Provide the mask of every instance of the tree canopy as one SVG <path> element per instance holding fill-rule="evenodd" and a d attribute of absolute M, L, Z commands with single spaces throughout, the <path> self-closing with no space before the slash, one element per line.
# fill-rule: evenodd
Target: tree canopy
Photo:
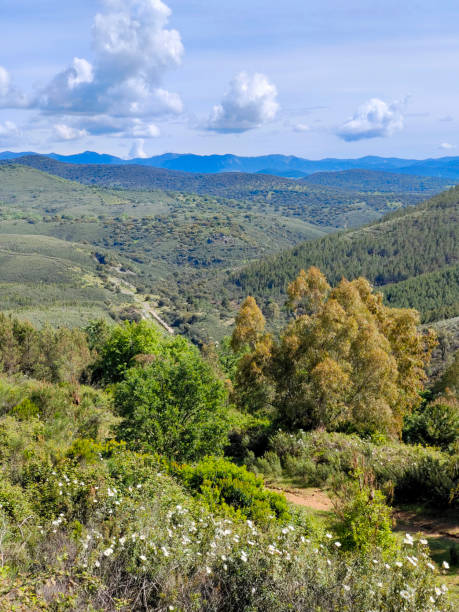
<path fill-rule="evenodd" d="M 247 409 L 256 410 L 262 408 L 274 410 L 278 423 L 291 429 L 324 427 L 328 429 L 348 429 L 364 433 L 380 432 L 399 436 L 403 423 L 403 417 L 419 404 L 427 364 L 435 341 L 432 334 L 418 331 L 419 315 L 413 310 L 391 308 L 384 305 L 382 295 L 374 292 L 369 282 L 364 277 L 351 281 L 343 280 L 332 289 L 323 274 L 315 267 L 301 273 L 289 286 L 288 304 L 293 316 L 277 340 L 261 329 L 259 316 L 252 316 L 253 325 L 250 330 L 250 317 L 239 316 L 233 336 L 233 344 L 239 346 L 241 337 L 251 341 L 251 350 L 240 358 L 237 376 L 236 392 Z M 255 301 L 251 297 L 251 312 L 256 314 Z M 242 309 L 247 311 L 247 300 Z"/>

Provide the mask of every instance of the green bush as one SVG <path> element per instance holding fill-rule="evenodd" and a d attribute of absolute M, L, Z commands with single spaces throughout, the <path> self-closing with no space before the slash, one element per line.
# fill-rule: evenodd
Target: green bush
<path fill-rule="evenodd" d="M 203 500 L 214 511 L 222 509 L 237 517 L 243 517 L 266 523 L 274 519 L 282 521 L 289 520 L 290 514 L 284 497 L 265 488 L 263 479 L 250 472 L 244 467 L 239 467 L 227 460 L 222 458 L 208 457 L 195 466 L 187 465 L 172 467 L 173 472 L 191 493 Z"/>
<path fill-rule="evenodd" d="M 279 458 L 283 475 L 295 481 L 302 486 L 312 486 L 333 487 L 337 484 L 352 478 L 356 467 L 373 476 L 377 487 L 392 492 L 398 502 L 420 502 L 442 507 L 459 504 L 459 456 L 457 452 L 445 453 L 437 449 L 392 442 L 384 444 L 375 444 L 369 440 L 364 440 L 355 435 L 350 435 L 315 431 L 317 432 L 290 434 L 280 431 L 271 438 L 269 446 L 270 451 L 269 462 L 274 462 L 270 453 L 275 453 Z M 251 468 L 262 473 L 266 465 L 262 458 L 250 461 Z"/>
<path fill-rule="evenodd" d="M 405 421 L 403 432 L 403 438 L 407 443 L 435 446 L 440 448 L 446 451 L 459 437 L 459 402 L 452 398 L 440 398 L 435 401 L 426 405 L 412 413 Z"/>
<path fill-rule="evenodd" d="M 355 549 L 367 554 L 376 547 L 383 550 L 385 554 L 392 554 L 396 546 L 396 541 L 392 531 L 392 525 L 391 508 L 386 505 L 385 497 L 381 491 L 372 488 L 357 480 L 344 486 L 340 493 L 335 508 L 338 518 L 334 526 L 337 535 L 345 550 Z"/>
<path fill-rule="evenodd" d="M 184 345 L 181 351 L 172 356 L 159 356 L 150 364 L 143 368 L 133 368 L 125 374 L 125 380 L 115 387 L 115 405 L 117 413 L 122 419 L 117 428 L 118 439 L 126 441 L 131 448 L 148 452 L 159 453 L 178 461 L 194 461 L 210 453 L 220 454 L 227 443 L 230 426 L 226 403 L 226 392 L 222 382 L 216 377 L 209 365 L 204 362 L 194 347 Z"/>

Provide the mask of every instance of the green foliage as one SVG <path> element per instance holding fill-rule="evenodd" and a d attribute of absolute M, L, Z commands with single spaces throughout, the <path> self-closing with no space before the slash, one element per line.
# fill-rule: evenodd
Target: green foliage
<path fill-rule="evenodd" d="M 39 379 L 51 382 L 77 382 L 91 362 L 91 355 L 87 342 L 86 336 L 82 331 L 63 327 L 55 330 L 49 327 L 37 331 L 31 324 L 0 313 L 0 371 L 9 375 L 20 373 Z"/>
<path fill-rule="evenodd" d="M 421 444 L 427 446 L 435 446 L 440 448 L 446 450 L 459 439 L 459 402 L 453 398 L 444 397 L 423 405 L 405 419 L 403 433 L 403 439 L 409 443 L 414 444 Z"/>
<path fill-rule="evenodd" d="M 414 307 L 428 314 L 429 320 L 435 320 L 444 316 L 442 309 L 445 303 L 452 308 L 448 316 L 459 314 L 457 307 L 459 300 L 457 277 L 458 247 L 459 242 L 457 216 L 458 212 L 459 188 L 456 187 L 416 207 L 397 212 L 368 227 L 323 238 L 314 242 L 297 245 L 292 249 L 262 260 L 234 273 L 231 278 L 233 294 L 236 286 L 245 295 L 250 294 L 261 300 L 278 299 L 286 293 L 287 285 L 298 275 L 299 271 L 313 265 L 319 267 L 334 284 L 344 277 L 351 279 L 363 275 L 378 287 L 387 286 L 386 298 L 392 306 Z M 435 310 L 440 311 L 440 316 L 435 316 Z"/>
<path fill-rule="evenodd" d="M 192 494 L 202 500 L 214 511 L 223 511 L 234 517 L 242 517 L 264 523 L 268 523 L 275 519 L 284 522 L 290 519 L 290 513 L 284 497 L 274 492 L 269 491 L 264 488 L 263 479 L 248 471 L 244 466 L 240 467 L 223 458 L 208 457 L 195 465 L 172 466 L 172 471 Z"/>
<path fill-rule="evenodd" d="M 357 473 L 354 480 L 346 484 L 340 490 L 335 508 L 338 519 L 335 525 L 337 535 L 345 550 L 356 549 L 366 553 L 377 547 L 384 551 L 385 555 L 390 555 L 396 547 L 396 541 L 392 531 L 392 509 L 387 506 L 385 497 L 381 491 L 375 490 L 370 486 L 366 485 L 362 474 Z"/>
<path fill-rule="evenodd" d="M 118 438 L 124 440 L 134 449 L 159 453 L 179 461 L 196 460 L 210 453 L 220 454 L 226 444 L 229 427 L 225 398 L 226 394 L 222 383 L 216 378 L 211 369 L 202 359 L 194 348 L 182 344 L 179 350 L 169 355 L 165 352 L 157 354 L 151 364 L 143 368 L 134 368 L 126 373 L 125 380 L 115 387 L 115 407 L 122 420 L 117 429 Z"/>
<path fill-rule="evenodd" d="M 138 323 L 126 321 L 121 325 L 113 327 L 111 331 L 99 350 L 99 358 L 94 367 L 96 377 L 105 383 L 118 382 L 123 379 L 127 371 L 136 364 L 136 358 L 140 355 L 154 355 L 160 351 L 161 335 L 156 327 L 150 323 L 143 321 Z M 93 331 L 89 330 L 91 341 L 96 343 L 96 338 L 92 337 Z"/>
<path fill-rule="evenodd" d="M 268 460 L 249 458 L 248 464 L 256 471 L 270 475 L 274 475 L 263 470 L 272 465 L 277 469 L 272 453 L 278 456 L 282 469 L 282 475 L 305 487 L 314 486 L 334 488 L 341 483 L 351 480 L 357 468 L 370 477 L 375 487 L 394 497 L 395 503 L 424 503 L 438 508 L 457 507 L 459 503 L 459 475 L 457 451 L 450 453 L 445 453 L 435 449 L 392 442 L 377 443 L 351 435 L 321 432 L 300 432 L 293 434 L 280 431 L 270 439 Z"/>

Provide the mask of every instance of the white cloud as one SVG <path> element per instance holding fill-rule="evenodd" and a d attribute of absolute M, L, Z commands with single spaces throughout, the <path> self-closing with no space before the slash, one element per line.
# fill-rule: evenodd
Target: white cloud
<path fill-rule="evenodd" d="M 446 150 L 451 150 L 456 148 L 456 145 L 446 142 L 444 142 L 439 145 L 440 150 L 441 149 Z"/>
<path fill-rule="evenodd" d="M 170 30 L 166 28 L 171 12 L 169 8 L 160 0 L 125 0 L 105 2 L 108 10 L 104 13 L 96 15 L 93 27 L 93 45 L 96 56 L 99 75 L 108 80 L 125 80 L 135 75 L 142 75 L 147 83 L 158 83 L 164 71 L 171 67 L 179 65 L 183 54 L 183 47 L 179 33 L 175 30 Z"/>
<path fill-rule="evenodd" d="M 404 119 L 400 109 L 400 103 L 394 102 L 389 104 L 377 98 L 373 98 L 360 106 L 356 113 L 337 130 L 337 135 L 342 139 L 346 141 L 354 141 L 365 139 L 390 136 L 403 128 L 404 123 Z"/>
<path fill-rule="evenodd" d="M 15 136 L 19 134 L 19 130 L 15 123 L 10 121 L 5 121 L 4 123 L 0 123 L 0 137 L 6 137 Z"/>
<path fill-rule="evenodd" d="M 93 82 L 94 78 L 93 70 L 93 66 L 89 62 L 83 58 L 79 58 L 75 57 L 73 61 L 72 67 L 68 69 L 67 74 L 68 74 L 67 81 L 68 88 L 71 90 L 79 85 Z"/>
<path fill-rule="evenodd" d="M 143 139 L 138 139 L 140 140 L 135 141 L 132 146 L 129 153 L 129 158 L 145 158 L 148 156 L 147 155 L 144 150 L 144 145 L 145 143 Z"/>
<path fill-rule="evenodd" d="M 63 141 L 71 140 L 75 140 L 87 136 L 88 134 L 87 130 L 74 128 L 65 124 L 57 124 L 54 126 L 56 135 L 59 140 L 65 140 Z"/>
<path fill-rule="evenodd" d="M 0 108 L 26 108 L 29 103 L 26 96 L 14 87 L 10 74 L 4 67 L 0 66 Z"/>
<path fill-rule="evenodd" d="M 75 57 L 70 67 L 56 75 L 35 97 L 31 106 L 59 119 L 58 125 L 65 125 L 74 130 L 86 130 L 90 133 L 111 133 L 127 137 L 136 137 L 139 129 L 143 138 L 157 137 L 157 128 L 150 128 L 153 118 L 170 113 L 177 114 L 183 112 L 183 105 L 179 95 L 161 87 L 162 79 L 168 70 L 180 64 L 184 51 L 179 32 L 167 27 L 171 11 L 162 0 L 104 0 L 104 11 L 95 16 L 92 31 L 92 41 L 93 57 L 91 62 L 83 58 Z M 142 129 L 134 122 L 127 126 L 127 119 L 139 119 L 142 123 Z M 0 89 L 4 79 L 0 72 Z"/>
<path fill-rule="evenodd" d="M 274 119 L 279 109 L 279 105 L 276 100 L 277 96 L 277 88 L 262 74 L 257 73 L 251 76 L 245 72 L 240 72 L 231 82 L 229 88 L 220 105 L 215 105 L 206 126 L 207 129 L 223 133 L 239 133 L 259 127 Z"/>

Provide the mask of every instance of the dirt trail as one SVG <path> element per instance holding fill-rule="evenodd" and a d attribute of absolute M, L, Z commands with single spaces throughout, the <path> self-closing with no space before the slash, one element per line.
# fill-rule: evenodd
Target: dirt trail
<path fill-rule="evenodd" d="M 292 488 L 282 488 L 271 485 L 267 487 L 273 491 L 283 493 L 288 501 L 296 505 L 322 511 L 329 511 L 333 510 L 333 505 L 331 500 L 325 492 L 317 488 L 300 489 Z"/>
<path fill-rule="evenodd" d="M 439 537 L 448 538 L 452 540 L 459 540 L 459 517 L 442 513 L 442 516 L 431 516 L 404 509 L 396 509 L 394 515 L 397 531 L 406 531 L 410 533 L 422 533 L 430 537 Z M 288 501 L 296 505 L 321 511 L 333 511 L 333 504 L 330 498 L 323 490 L 316 488 L 310 488 L 304 489 L 283 487 L 272 485 L 267 485 L 270 490 L 283 493 Z"/>

